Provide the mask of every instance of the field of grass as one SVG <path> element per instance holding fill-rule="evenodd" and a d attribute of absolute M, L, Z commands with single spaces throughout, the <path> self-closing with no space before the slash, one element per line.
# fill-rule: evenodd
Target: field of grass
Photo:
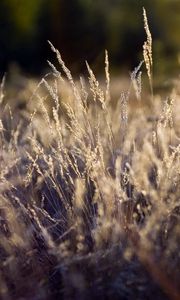
<path fill-rule="evenodd" d="M 180 299 L 180 259 L 179 254 L 180 232 L 180 103 L 180 90 L 178 80 L 174 80 L 172 90 L 169 94 L 162 97 L 154 92 L 153 81 L 152 42 L 145 11 L 144 12 L 144 25 L 147 36 L 143 49 L 144 61 L 131 73 L 127 87 L 122 90 L 117 99 L 115 90 L 121 82 L 111 83 L 108 55 L 105 51 L 105 80 L 100 84 L 87 63 L 88 78 L 75 81 L 63 61 L 58 51 L 51 45 L 52 50 L 55 54 L 63 75 L 49 62 L 52 72 L 41 79 L 37 85 L 31 80 L 15 100 L 6 97 L 6 82 L 2 81 L 0 93 L 0 299 L 5 300 L 15 299 L 19 300 L 82 299 L 139 299 L 169 299 L 176 300 Z M 143 88 L 143 75 L 147 72 L 149 87 Z M 33 90 L 30 96 L 28 90 Z"/>

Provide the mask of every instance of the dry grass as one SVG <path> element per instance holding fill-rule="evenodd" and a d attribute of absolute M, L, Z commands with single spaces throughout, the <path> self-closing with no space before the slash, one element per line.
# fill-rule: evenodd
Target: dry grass
<path fill-rule="evenodd" d="M 79 82 L 75 82 L 70 72 L 65 65 L 58 51 L 52 46 L 65 77 L 49 62 L 53 72 L 42 79 L 27 102 L 27 110 L 10 109 L 3 84 L 1 85 L 0 104 L 0 232 L 0 299 L 158 299 L 180 299 L 180 294 L 178 290 L 180 274 L 180 263 L 178 247 L 180 239 L 179 217 L 180 207 L 179 197 L 180 193 L 180 131 L 178 81 L 174 86 L 171 94 L 164 100 L 158 95 L 153 95 L 152 69 L 150 35 L 146 14 L 144 9 L 145 30 L 148 36 L 144 48 L 144 57 L 151 88 L 151 95 L 142 96 L 141 75 L 143 71 L 143 62 L 131 74 L 128 90 L 123 90 L 118 100 L 112 105 L 112 93 L 110 81 L 108 54 L 105 53 L 105 84 L 101 85 L 88 64 L 89 81 L 80 78 Z M 151 103 L 145 107 L 144 103 Z"/>

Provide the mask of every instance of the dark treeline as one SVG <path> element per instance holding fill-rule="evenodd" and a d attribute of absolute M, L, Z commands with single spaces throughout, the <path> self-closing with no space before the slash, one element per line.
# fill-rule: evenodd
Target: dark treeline
<path fill-rule="evenodd" d="M 49 39 L 60 51 L 67 64 L 75 72 L 83 72 L 85 66 L 84 61 L 88 60 L 98 72 L 102 67 L 104 50 L 108 49 L 110 57 L 112 69 L 117 70 L 121 67 L 132 68 L 142 59 L 142 46 L 145 36 L 143 25 L 142 9 L 143 5 L 146 9 L 153 38 L 154 56 L 156 60 L 155 71 L 160 74 L 165 73 L 171 74 L 178 72 L 178 58 L 180 55 L 180 41 L 179 37 L 180 19 L 180 0 L 116 0 L 50 0 L 0 0 L 0 70 L 1 74 L 8 70 L 11 65 L 15 62 L 25 71 L 32 74 L 40 74 L 47 65 L 46 60 L 53 58 L 47 42 Z"/>

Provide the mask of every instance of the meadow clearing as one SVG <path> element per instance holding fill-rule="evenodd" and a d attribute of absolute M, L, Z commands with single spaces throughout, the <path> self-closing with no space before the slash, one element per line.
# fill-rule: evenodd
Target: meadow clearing
<path fill-rule="evenodd" d="M 88 78 L 73 79 L 70 71 L 66 66 L 58 50 L 50 43 L 51 48 L 57 58 L 58 68 L 48 61 L 51 71 L 38 82 L 31 80 L 21 89 L 15 101 L 6 95 L 6 81 L 2 79 L 0 97 L 0 299 L 5 300 L 15 299 L 20 300 L 79 299 L 169 299 L 176 300 L 180 299 L 179 285 L 180 271 L 179 245 L 180 239 L 180 201 L 180 85 L 178 77 L 172 81 L 172 90 L 168 93 L 159 94 L 154 91 L 152 41 L 145 10 L 143 11 L 144 26 L 147 37 L 142 50 L 144 59 L 131 73 L 126 86 L 110 77 L 108 53 L 105 50 L 105 79 L 100 83 L 87 62 Z"/>

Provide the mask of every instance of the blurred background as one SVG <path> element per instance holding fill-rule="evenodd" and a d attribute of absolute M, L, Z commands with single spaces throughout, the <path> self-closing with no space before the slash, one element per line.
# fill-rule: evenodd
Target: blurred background
<path fill-rule="evenodd" d="M 142 59 L 142 47 L 143 43 L 146 38 L 143 26 L 142 6 L 146 8 L 149 24 L 153 39 L 154 75 L 166 78 L 178 75 L 180 63 L 180 0 L 90 0 L 0 0 L 0 72 L 1 76 L 12 69 L 18 69 L 22 70 L 24 74 L 41 76 L 47 70 L 47 59 L 56 62 L 54 57 L 47 42 L 49 40 L 59 49 L 65 62 L 71 69 L 74 75 L 85 72 L 85 61 L 86 59 L 99 75 L 103 70 L 104 62 L 104 50 L 108 49 L 112 74 L 119 74 L 125 70 L 132 70 Z"/>

